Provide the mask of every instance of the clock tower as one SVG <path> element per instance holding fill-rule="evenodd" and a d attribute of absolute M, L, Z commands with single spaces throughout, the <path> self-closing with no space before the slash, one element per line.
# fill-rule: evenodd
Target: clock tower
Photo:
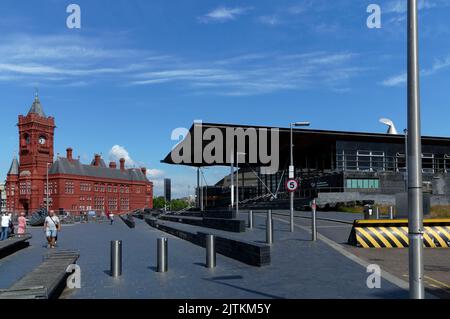
<path fill-rule="evenodd" d="M 45 196 L 44 192 L 45 186 L 48 163 L 52 164 L 54 156 L 54 138 L 55 122 L 53 117 L 47 117 L 44 112 L 37 93 L 27 116 L 19 115 L 18 123 L 19 133 L 19 160 L 20 164 L 19 177 L 19 202 L 22 204 L 25 211 L 33 211 L 45 206 L 44 200 Z"/>

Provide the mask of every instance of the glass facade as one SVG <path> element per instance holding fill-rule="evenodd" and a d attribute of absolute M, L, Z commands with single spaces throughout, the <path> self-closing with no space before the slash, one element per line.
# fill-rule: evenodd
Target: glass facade
<path fill-rule="evenodd" d="M 349 189 L 379 189 L 379 180 L 377 179 L 347 179 L 346 182 L 346 188 Z"/>

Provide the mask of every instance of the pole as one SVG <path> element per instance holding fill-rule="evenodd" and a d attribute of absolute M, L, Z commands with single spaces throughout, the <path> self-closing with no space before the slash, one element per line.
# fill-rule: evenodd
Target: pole
<path fill-rule="evenodd" d="M 49 212 L 49 163 L 47 163 L 46 180 L 46 205 L 47 215 Z"/>
<path fill-rule="evenodd" d="M 408 0 L 408 81 L 407 85 L 408 89 L 408 163 L 407 167 L 408 175 L 408 200 L 409 222 L 409 273 L 410 295 L 410 299 L 424 299 L 424 295 L 423 274 L 424 270 L 423 261 L 423 202 L 421 145 L 420 109 L 419 68 L 418 37 L 418 0 Z"/>
<path fill-rule="evenodd" d="M 200 176 L 200 209 L 203 213 L 204 209 L 204 205 L 203 190 L 203 182 Z M 200 173 L 202 174 L 202 173 L 199 168 Z"/>
<path fill-rule="evenodd" d="M 117 277 L 121 276 L 122 272 L 122 241 L 120 240 L 115 240 L 111 241 L 111 243 L 110 270 L 111 268 L 110 272 L 112 277 Z"/>
<path fill-rule="evenodd" d="M 250 210 L 249 213 L 249 218 L 248 225 L 249 223 L 248 227 L 249 229 L 253 229 L 253 210 Z"/>
<path fill-rule="evenodd" d="M 216 255 L 215 236 L 213 235 L 207 235 L 206 238 L 206 267 L 209 268 L 215 268 L 216 266 Z"/>
<path fill-rule="evenodd" d="M 294 174 L 293 153 L 293 133 L 292 122 L 290 125 L 290 161 L 289 174 L 289 178 L 295 178 Z M 294 232 L 294 192 L 290 192 L 290 232 Z"/>
<path fill-rule="evenodd" d="M 196 193 L 197 197 L 196 200 L 197 204 L 197 208 L 200 208 L 200 168 L 197 168 L 197 189 Z"/>
<path fill-rule="evenodd" d="M 390 206 L 389 209 L 389 219 L 393 220 L 394 219 L 394 215 L 393 206 Z"/>
<path fill-rule="evenodd" d="M 408 157 L 408 130 L 406 129 L 404 130 L 405 138 L 405 179 L 405 191 L 408 192 L 408 163 L 407 165 Z"/>
<path fill-rule="evenodd" d="M 268 245 L 272 245 L 273 243 L 273 228 L 272 211 L 270 210 L 269 209 L 267 213 L 266 228 L 266 242 Z"/>
<path fill-rule="evenodd" d="M 157 239 L 157 272 L 161 272 L 161 273 L 169 271 L 168 270 L 168 239 L 164 237 L 162 237 Z"/>
<path fill-rule="evenodd" d="M 231 153 L 230 164 L 230 169 L 231 183 L 231 187 L 230 192 L 231 190 L 231 209 L 235 208 L 234 207 L 234 166 L 233 153 Z"/>
<path fill-rule="evenodd" d="M 239 153 L 237 153 L 236 160 L 236 213 L 237 219 L 239 216 Z"/>
<path fill-rule="evenodd" d="M 313 199 L 312 208 L 312 241 L 317 241 L 317 210 L 316 199 Z"/>

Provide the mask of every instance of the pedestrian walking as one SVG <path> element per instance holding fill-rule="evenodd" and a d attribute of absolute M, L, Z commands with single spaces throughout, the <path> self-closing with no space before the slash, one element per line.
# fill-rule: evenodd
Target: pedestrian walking
<path fill-rule="evenodd" d="M 2 214 L 1 219 L 1 228 L 0 241 L 2 241 L 8 239 L 9 233 L 10 224 L 11 220 L 11 215 L 10 215 L 5 212 L 5 213 Z"/>
<path fill-rule="evenodd" d="M 109 214 L 110 224 L 111 225 L 113 225 L 114 221 L 114 215 L 115 214 L 111 213 Z"/>
<path fill-rule="evenodd" d="M 21 213 L 18 219 L 18 225 L 17 234 L 20 236 L 25 234 L 26 232 L 26 223 L 27 221 L 25 217 L 25 213 Z"/>
<path fill-rule="evenodd" d="M 56 216 L 53 210 L 51 210 L 45 220 L 44 227 L 44 231 L 45 231 L 48 244 L 47 243 L 47 248 L 55 248 L 56 246 L 56 241 L 58 236 L 58 232 L 62 231 L 61 230 L 61 226 L 59 218 Z"/>

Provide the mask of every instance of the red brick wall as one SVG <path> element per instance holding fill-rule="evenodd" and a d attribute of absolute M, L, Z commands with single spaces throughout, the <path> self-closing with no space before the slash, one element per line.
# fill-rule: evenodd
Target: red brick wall
<path fill-rule="evenodd" d="M 78 214 L 90 210 L 94 210 L 99 213 L 103 212 L 108 213 L 123 214 L 138 209 L 153 208 L 153 186 L 151 182 L 142 182 L 121 180 L 105 179 L 72 175 L 51 175 L 49 178 L 49 185 L 58 185 L 56 195 L 52 186 L 53 193 L 49 192 L 52 199 L 51 209 L 57 210 L 61 208 L 74 214 Z M 121 206 L 128 203 L 128 207 Z"/>
<path fill-rule="evenodd" d="M 56 210 L 63 209 L 74 214 L 91 210 L 108 213 L 110 212 L 110 204 L 117 204 L 117 208 L 112 212 L 116 214 L 122 214 L 138 209 L 153 208 L 153 184 L 149 182 L 144 182 L 121 180 L 103 179 L 92 177 L 64 175 L 49 175 L 49 182 L 50 196 L 52 200 L 50 208 Z M 28 207 L 28 212 L 33 212 L 45 206 L 47 163 L 53 163 L 54 153 L 54 136 L 55 122 L 53 117 L 43 118 L 35 114 L 30 114 L 26 116 L 19 115 L 19 132 L 20 176 L 7 176 L 7 207 L 12 208 L 14 212 L 24 212 Z M 32 186 L 29 191 L 21 194 L 20 184 L 30 182 Z M 89 191 L 82 188 L 82 184 L 88 184 L 92 186 Z M 40 137 L 45 137 L 45 143 L 39 143 Z M 14 195 L 9 191 L 14 184 Z M 99 203 L 103 197 L 103 203 L 100 208 Z M 95 184 L 100 185 L 97 191 Z M 128 203 L 127 207 L 120 205 Z M 113 192 L 116 186 L 117 191 Z M 123 192 L 120 191 L 123 186 Z"/>

